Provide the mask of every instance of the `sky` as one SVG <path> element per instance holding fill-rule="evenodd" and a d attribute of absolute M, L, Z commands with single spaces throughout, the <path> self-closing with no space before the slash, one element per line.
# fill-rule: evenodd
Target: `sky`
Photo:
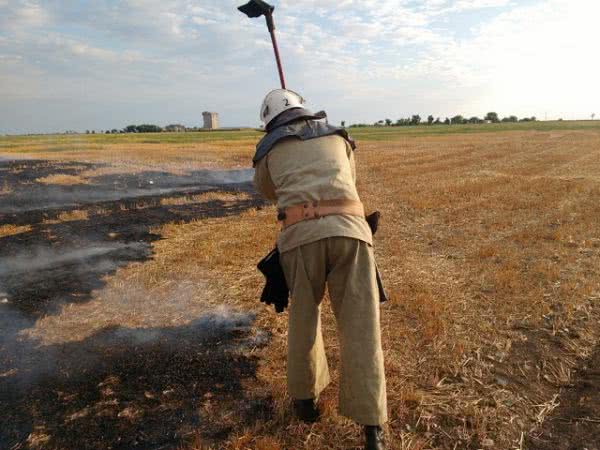
<path fill-rule="evenodd" d="M 414 114 L 441 116 L 482 116 L 494 110 L 500 115 L 535 116 L 539 119 L 587 119 L 595 112 L 600 119 L 600 26 L 600 0 L 273 0 L 278 37 L 288 87 L 304 95 L 311 110 L 327 110 L 331 123 L 371 123 L 384 118 L 396 119 Z M 163 126 L 172 123 L 201 127 L 203 111 L 218 111 L 222 126 L 259 126 L 259 107 L 266 92 L 279 87 L 272 49 L 264 20 L 247 18 L 235 8 L 246 0 L 0 0 L 0 133 L 20 133 L 119 129 L 129 124 L 152 123 Z"/>

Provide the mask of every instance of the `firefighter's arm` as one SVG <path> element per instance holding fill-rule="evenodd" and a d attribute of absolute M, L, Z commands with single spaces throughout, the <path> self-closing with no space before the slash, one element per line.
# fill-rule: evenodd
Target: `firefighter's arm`
<path fill-rule="evenodd" d="M 254 181 L 254 185 L 257 191 L 267 200 L 272 202 L 276 202 L 277 198 L 275 190 L 275 186 L 270 175 L 268 168 L 268 154 L 258 162 L 255 167 Z"/>

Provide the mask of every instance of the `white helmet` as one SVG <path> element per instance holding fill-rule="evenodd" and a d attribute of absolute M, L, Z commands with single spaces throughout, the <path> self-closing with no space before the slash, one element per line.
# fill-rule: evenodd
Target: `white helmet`
<path fill-rule="evenodd" d="M 275 117 L 276 117 L 283 112 L 290 109 L 302 107 L 305 103 L 304 98 L 295 92 L 290 90 L 282 89 L 276 89 L 267 94 L 262 104 L 260 112 L 260 118 L 266 127 Z"/>

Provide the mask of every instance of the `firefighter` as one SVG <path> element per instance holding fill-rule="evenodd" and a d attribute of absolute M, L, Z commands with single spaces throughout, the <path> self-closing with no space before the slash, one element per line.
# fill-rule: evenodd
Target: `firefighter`
<path fill-rule="evenodd" d="M 258 144 L 254 160 L 256 188 L 266 199 L 276 203 L 282 228 L 277 240 L 281 264 L 291 295 L 289 315 L 287 368 L 288 390 L 299 418 L 308 422 L 317 421 L 319 414 L 318 397 L 330 380 L 321 329 L 320 309 L 326 285 L 336 320 L 341 354 L 339 409 L 341 414 L 364 426 L 366 450 L 386 449 L 382 427 L 387 420 L 387 404 L 383 356 L 381 344 L 378 275 L 372 247 L 372 232 L 365 218 L 364 208 L 357 192 L 353 142 L 344 129 L 329 125 L 323 112 L 315 114 L 306 109 L 304 99 L 292 90 L 277 89 L 267 95 L 259 112 L 267 133 Z"/>

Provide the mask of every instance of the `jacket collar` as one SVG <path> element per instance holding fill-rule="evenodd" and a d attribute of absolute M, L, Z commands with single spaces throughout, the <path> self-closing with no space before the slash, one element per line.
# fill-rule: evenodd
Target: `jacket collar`
<path fill-rule="evenodd" d="M 299 120 L 317 120 L 326 119 L 327 117 L 326 113 L 322 111 L 315 113 L 313 113 L 307 109 L 299 107 L 301 108 L 295 108 L 285 111 L 272 120 L 266 127 L 265 131 L 268 133 L 279 127 L 286 125 L 294 121 Z"/>

